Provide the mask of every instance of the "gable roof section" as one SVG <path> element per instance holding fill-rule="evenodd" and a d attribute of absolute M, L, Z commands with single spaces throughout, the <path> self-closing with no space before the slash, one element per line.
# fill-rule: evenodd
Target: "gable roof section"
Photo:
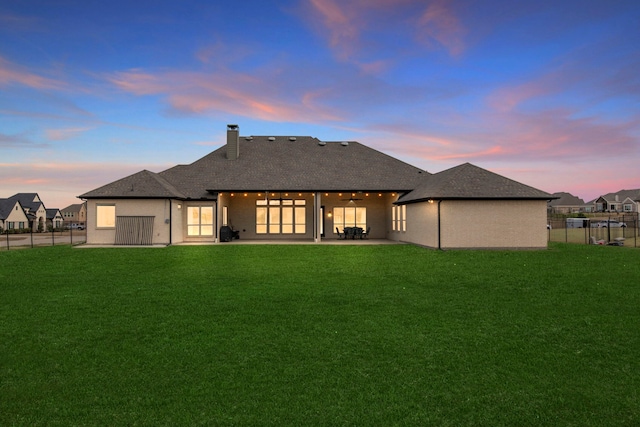
<path fill-rule="evenodd" d="M 549 206 L 555 207 L 558 206 L 582 206 L 586 203 L 580 198 L 569 193 L 565 192 L 557 192 L 552 195 L 557 198 L 549 202 Z"/>
<path fill-rule="evenodd" d="M 46 215 L 47 219 L 54 219 L 57 215 L 61 214 L 60 210 L 56 208 L 47 208 L 46 211 Z"/>
<path fill-rule="evenodd" d="M 0 199 L 0 220 L 6 220 L 13 211 L 17 205 L 20 209 L 19 210 L 26 219 L 28 219 L 26 214 L 19 200 L 11 199 Z"/>
<path fill-rule="evenodd" d="M 224 146 L 191 164 L 170 169 L 159 174 L 193 197 L 201 197 L 207 192 L 240 191 L 395 191 L 412 189 L 426 172 L 392 157 L 357 142 L 324 142 L 312 137 L 278 137 L 255 136 L 239 138 L 239 157 L 235 160 L 228 160 Z"/>
<path fill-rule="evenodd" d="M 76 213 L 81 211 L 82 207 L 84 204 L 82 203 L 78 203 L 80 204 L 74 204 L 70 205 L 65 208 L 60 211 L 62 212 L 71 212 Z"/>
<path fill-rule="evenodd" d="M 8 199 L 0 199 L 0 220 L 5 220 L 14 207 L 16 203 L 19 203 L 17 201 L 13 201 Z"/>
<path fill-rule="evenodd" d="M 37 193 L 18 193 L 8 198 L 10 200 L 16 200 L 20 202 L 22 207 L 26 210 L 32 212 L 36 212 L 42 205 L 44 208 L 44 204 L 39 197 Z"/>
<path fill-rule="evenodd" d="M 182 198 L 185 196 L 178 191 L 175 187 L 157 174 L 146 170 L 144 170 L 106 185 L 79 196 L 82 198 Z"/>
<path fill-rule="evenodd" d="M 227 159 L 227 146 L 223 146 L 189 165 L 178 165 L 157 174 L 147 171 L 143 171 L 84 194 L 80 198 L 122 198 L 169 197 L 199 199 L 212 199 L 212 193 L 237 191 L 410 191 L 427 172 L 357 142 L 324 142 L 312 137 L 278 137 L 254 136 L 239 138 L 239 157 L 234 160 Z"/>
<path fill-rule="evenodd" d="M 396 204 L 404 204 L 424 201 L 432 199 L 436 200 L 499 199 L 503 200 L 507 199 L 518 200 L 526 199 L 537 200 L 547 200 L 555 198 L 551 194 L 541 191 L 468 163 L 463 164 L 429 176 L 425 176 L 421 183 L 412 191 L 399 199 Z"/>

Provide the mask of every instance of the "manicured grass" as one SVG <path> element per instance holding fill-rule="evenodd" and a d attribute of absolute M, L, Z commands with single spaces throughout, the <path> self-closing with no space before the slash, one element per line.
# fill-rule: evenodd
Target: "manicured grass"
<path fill-rule="evenodd" d="M 554 244 L 546 251 L 433 251 L 411 246 L 209 246 L 156 249 L 86 249 L 56 247 L 0 252 L 0 425 L 324 425 L 487 425 L 631 426 L 640 424 L 640 250 L 625 248 Z"/>

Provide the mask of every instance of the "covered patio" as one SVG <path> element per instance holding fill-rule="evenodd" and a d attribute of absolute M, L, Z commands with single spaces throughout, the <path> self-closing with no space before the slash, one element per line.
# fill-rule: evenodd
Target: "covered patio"
<path fill-rule="evenodd" d="M 261 192 L 222 192 L 217 194 L 216 241 L 223 241 L 220 231 L 223 227 L 230 227 L 238 237 L 232 242 L 249 241 L 276 241 L 320 243 L 327 241 L 339 241 L 339 237 L 344 235 L 345 228 L 356 227 L 369 231 L 365 239 L 354 239 L 360 241 L 381 241 L 387 239 L 393 203 L 398 197 L 397 192 L 379 191 L 338 192 L 265 191 Z"/>

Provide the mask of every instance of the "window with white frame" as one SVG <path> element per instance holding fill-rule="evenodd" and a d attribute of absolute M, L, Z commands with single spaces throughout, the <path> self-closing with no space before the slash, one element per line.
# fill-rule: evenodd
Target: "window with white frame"
<path fill-rule="evenodd" d="M 213 214 L 213 206 L 189 206 L 187 209 L 187 236 L 212 236 L 214 231 Z"/>
<path fill-rule="evenodd" d="M 228 224 L 228 208 L 227 206 L 223 206 L 222 209 L 222 224 L 223 226 L 227 226 Z"/>
<path fill-rule="evenodd" d="M 116 208 L 115 204 L 103 205 L 105 204 L 100 204 L 96 206 L 96 228 L 115 228 Z"/>
<path fill-rule="evenodd" d="M 398 213 L 398 206 L 392 206 L 392 231 L 398 231 L 398 219 L 397 221 Z"/>
<path fill-rule="evenodd" d="M 366 207 L 346 206 L 348 207 L 334 207 L 333 210 L 334 228 L 342 230 L 346 227 L 358 227 L 366 229 L 367 223 Z"/>
<path fill-rule="evenodd" d="M 399 206 L 392 206 L 392 231 L 406 231 L 406 205 Z"/>
<path fill-rule="evenodd" d="M 269 200 L 256 200 L 256 234 L 306 234 L 306 201 L 302 199 L 282 199 L 273 199 Z"/>

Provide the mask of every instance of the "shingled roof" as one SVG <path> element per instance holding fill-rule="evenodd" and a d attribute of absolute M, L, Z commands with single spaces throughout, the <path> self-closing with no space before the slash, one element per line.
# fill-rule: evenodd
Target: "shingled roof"
<path fill-rule="evenodd" d="M 16 200 L 20 202 L 23 208 L 27 211 L 34 212 L 38 210 L 41 205 L 44 205 L 42 201 L 37 193 L 17 193 L 7 199 L 12 200 Z"/>
<path fill-rule="evenodd" d="M 552 194 L 556 198 L 547 204 L 552 207 L 569 206 L 584 206 L 585 204 L 584 200 L 578 197 L 566 192 L 557 192 Z"/>
<path fill-rule="evenodd" d="M 550 194 L 515 181 L 468 163 L 460 165 L 438 173 L 423 177 L 422 181 L 414 190 L 400 198 L 396 203 L 403 204 L 418 202 L 432 199 L 436 200 L 457 199 L 508 199 L 519 200 L 524 199 L 547 200 L 555 197 Z"/>
<path fill-rule="evenodd" d="M 79 197 L 84 198 L 179 198 L 186 197 L 172 185 L 157 174 L 146 170 L 144 170 L 106 185 L 79 196 Z"/>
<path fill-rule="evenodd" d="M 84 194 L 82 198 L 122 198 L 167 197 L 200 199 L 213 197 L 211 193 L 235 191 L 408 191 L 414 188 L 427 172 L 357 142 L 323 142 L 314 137 L 263 136 L 239 137 L 239 157 L 234 160 L 227 159 L 227 146 L 223 146 L 189 165 L 179 165 L 157 174 L 147 171 L 143 171 Z"/>
<path fill-rule="evenodd" d="M 14 200 L 3 198 L 4 199 L 0 199 L 0 220 L 5 220 L 11 213 L 16 205 L 16 204 L 20 205 L 21 210 L 22 209 L 22 205 L 21 207 L 19 200 Z"/>

